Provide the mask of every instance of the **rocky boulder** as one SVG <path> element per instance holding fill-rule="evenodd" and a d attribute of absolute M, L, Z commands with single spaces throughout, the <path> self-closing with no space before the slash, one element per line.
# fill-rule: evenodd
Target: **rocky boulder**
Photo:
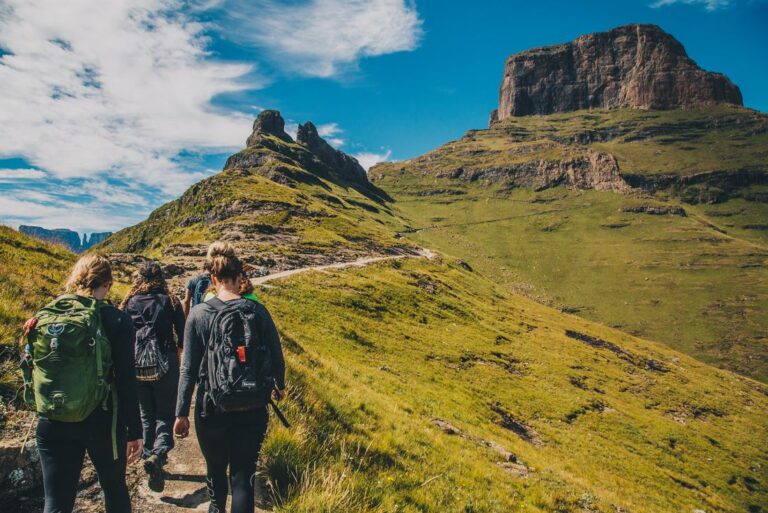
<path fill-rule="evenodd" d="M 42 476 L 38 451 L 34 439 L 25 442 L 20 438 L 5 440 L 0 441 L 0 506 L 16 499 L 42 486 Z M 1 506 L 0 510 L 5 511 Z"/>
<path fill-rule="evenodd" d="M 656 25 L 626 25 L 606 32 L 584 35 L 569 43 L 537 48 L 514 54 L 507 59 L 500 91 L 499 108 L 491 113 L 491 123 L 513 116 L 540 115 L 584 109 L 615 109 L 622 108 L 662 110 L 706 106 L 722 103 L 742 104 L 741 90 L 724 75 L 703 70 L 689 57 L 681 43 Z"/>

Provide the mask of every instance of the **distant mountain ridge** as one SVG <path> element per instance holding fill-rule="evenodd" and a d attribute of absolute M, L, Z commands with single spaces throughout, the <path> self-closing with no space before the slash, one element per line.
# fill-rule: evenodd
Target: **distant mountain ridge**
<path fill-rule="evenodd" d="M 609 31 L 584 35 L 568 43 L 531 49 L 510 56 L 506 62 L 499 97 L 499 107 L 491 113 L 491 123 L 510 117 L 532 115 L 542 115 L 586 109 L 615 109 L 624 108 L 654 110 L 703 107 L 724 103 L 742 105 L 741 91 L 724 75 L 703 70 L 688 56 L 682 44 L 658 26 L 633 24 L 615 28 Z"/>
<path fill-rule="evenodd" d="M 86 233 L 81 238 L 79 233 L 69 229 L 60 228 L 58 229 L 48 229 L 37 226 L 25 225 L 21 225 L 18 230 L 22 233 L 44 241 L 63 246 L 76 253 L 80 253 L 105 240 L 113 233 L 111 232 L 95 232 L 90 234 Z"/>

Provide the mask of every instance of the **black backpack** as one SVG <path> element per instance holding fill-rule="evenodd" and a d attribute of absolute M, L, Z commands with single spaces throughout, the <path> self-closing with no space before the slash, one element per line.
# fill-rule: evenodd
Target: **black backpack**
<path fill-rule="evenodd" d="M 206 303 L 216 310 L 216 314 L 211 324 L 211 330 L 201 368 L 200 380 L 206 388 L 207 406 L 224 413 L 233 412 L 252 411 L 266 406 L 269 402 L 271 392 L 274 386 L 271 352 L 259 335 L 257 312 L 259 305 L 251 301 L 224 302 L 217 298 L 213 298 Z"/>
<path fill-rule="evenodd" d="M 156 328 L 158 318 L 163 311 L 163 304 L 158 296 L 154 296 L 154 301 L 151 302 L 151 316 L 149 321 L 141 311 L 134 311 L 130 312 L 134 325 L 137 329 L 135 339 L 135 364 L 137 380 L 144 382 L 155 382 L 159 380 L 168 372 L 169 362 L 163 350 L 164 346 L 161 341 Z"/>

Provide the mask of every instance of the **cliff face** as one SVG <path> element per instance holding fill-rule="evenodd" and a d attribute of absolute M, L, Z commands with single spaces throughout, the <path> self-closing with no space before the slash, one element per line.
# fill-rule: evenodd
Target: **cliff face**
<path fill-rule="evenodd" d="M 366 172 L 356 159 L 339 150 L 335 149 L 323 139 L 319 135 L 315 126 L 310 121 L 299 126 L 297 133 L 297 141 L 304 146 L 326 165 L 348 180 L 362 184 L 367 184 L 368 180 Z"/>
<path fill-rule="evenodd" d="M 78 253 L 85 251 L 110 236 L 112 232 L 93 233 L 89 235 L 85 234 L 82 239 L 78 233 L 69 229 L 47 229 L 36 226 L 21 225 L 18 230 L 22 233 L 44 241 L 65 247 L 71 251 Z"/>
<path fill-rule="evenodd" d="M 739 88 L 724 75 L 705 71 L 689 58 L 681 43 L 656 25 L 626 25 L 606 32 L 584 35 L 569 43 L 532 49 L 511 56 L 507 59 L 500 91 L 499 108 L 491 114 L 491 123 L 509 117 L 572 111 L 582 109 L 612 109 L 625 108 L 663 110 L 707 106 L 723 103 L 742 105 L 742 97 Z"/>

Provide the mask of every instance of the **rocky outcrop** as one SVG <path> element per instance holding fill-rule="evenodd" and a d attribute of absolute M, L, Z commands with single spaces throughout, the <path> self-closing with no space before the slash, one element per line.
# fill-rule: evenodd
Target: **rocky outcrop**
<path fill-rule="evenodd" d="M 507 59 L 500 91 L 499 108 L 491 114 L 491 123 L 513 116 L 540 115 L 584 109 L 612 109 L 623 108 L 660 110 L 706 106 L 722 103 L 743 104 L 740 89 L 724 75 L 703 70 L 689 57 L 681 43 L 656 25 L 626 25 L 606 32 L 584 35 L 569 43 L 532 49 L 511 56 Z"/>
<path fill-rule="evenodd" d="M 285 123 L 279 111 L 273 110 L 264 110 L 259 114 L 254 122 L 252 133 L 247 139 L 246 144 L 249 147 L 254 146 L 262 142 L 262 135 L 271 135 L 287 142 L 293 142 L 291 138 L 285 131 Z"/>
<path fill-rule="evenodd" d="M 620 173 L 616 159 L 609 154 L 588 150 L 584 154 L 561 160 L 542 160 L 526 163 L 484 168 L 460 168 L 435 173 L 438 177 L 506 184 L 508 186 L 523 187 L 535 190 L 542 190 L 560 185 L 575 189 L 593 189 L 624 193 L 632 191 L 632 187 L 625 182 Z"/>
<path fill-rule="evenodd" d="M 85 234 L 82 239 L 78 233 L 69 229 L 47 229 L 37 226 L 21 225 L 18 230 L 22 233 L 44 241 L 63 246 L 76 253 L 80 253 L 103 241 L 110 236 L 113 232 L 101 232 L 89 234 Z"/>
<path fill-rule="evenodd" d="M 298 127 L 295 145 L 293 140 L 285 131 L 285 121 L 277 110 L 265 110 L 260 113 L 254 123 L 252 134 L 248 137 L 246 150 L 233 155 L 227 161 L 224 168 L 259 169 L 259 173 L 276 182 L 287 185 L 296 181 L 306 182 L 311 179 L 315 185 L 321 185 L 317 180 L 318 176 L 329 180 L 354 184 L 370 188 L 366 171 L 354 157 L 334 148 L 321 137 L 313 123 L 307 122 Z M 296 173 L 296 164 L 310 173 Z"/>
<path fill-rule="evenodd" d="M 367 173 L 357 160 L 343 152 L 334 148 L 321 137 L 313 123 L 307 121 L 304 125 L 299 125 L 297 133 L 297 142 L 305 147 L 319 160 L 324 164 L 333 170 L 336 175 L 345 180 L 362 184 L 368 184 Z"/>
<path fill-rule="evenodd" d="M 83 248 L 87 249 L 98 244 L 102 242 L 112 235 L 112 232 L 94 232 L 89 235 L 85 234 L 83 238 Z"/>

